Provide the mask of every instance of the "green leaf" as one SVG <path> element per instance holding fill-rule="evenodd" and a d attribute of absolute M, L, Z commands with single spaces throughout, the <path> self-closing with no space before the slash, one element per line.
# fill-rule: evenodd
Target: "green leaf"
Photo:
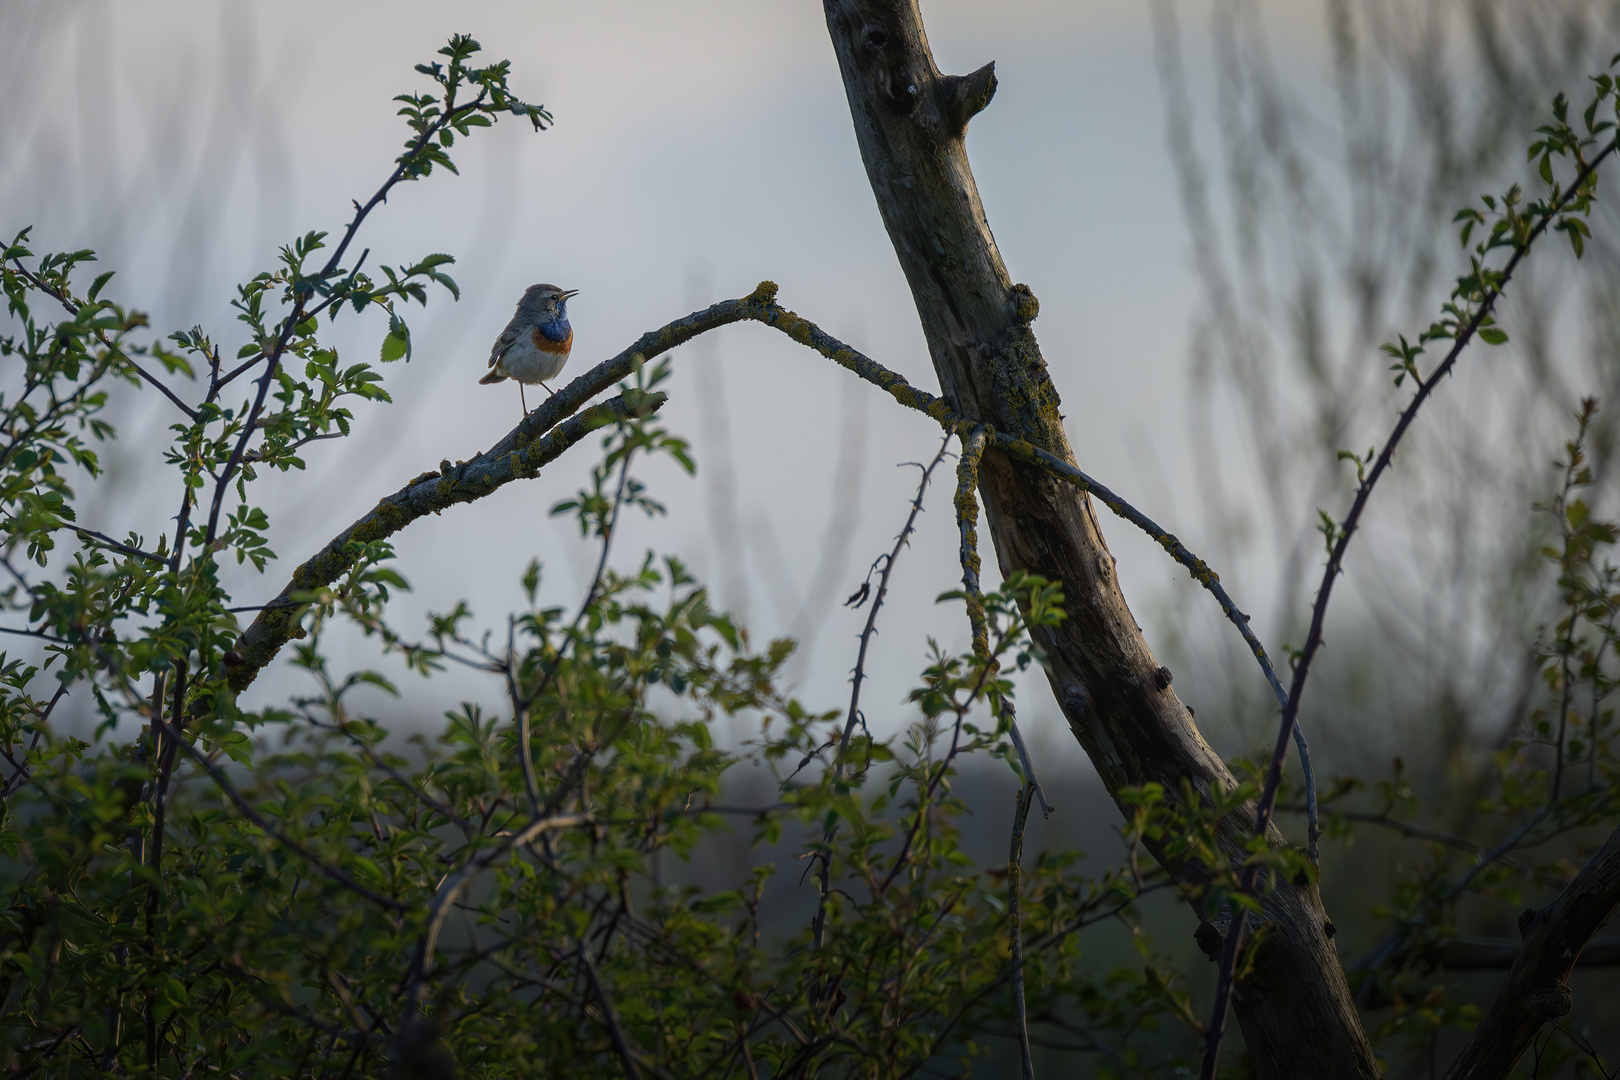
<path fill-rule="evenodd" d="M 400 331 L 391 331 L 383 340 L 380 352 L 380 360 L 385 363 L 396 361 L 402 358 L 408 358 L 410 350 L 410 344 L 408 333 Z"/>

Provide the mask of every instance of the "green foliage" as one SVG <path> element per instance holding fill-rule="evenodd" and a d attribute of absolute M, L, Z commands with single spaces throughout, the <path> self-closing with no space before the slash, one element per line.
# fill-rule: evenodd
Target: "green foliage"
<path fill-rule="evenodd" d="M 1540 234 L 1549 228 L 1566 236 L 1577 258 L 1583 254 L 1585 241 L 1590 238 L 1589 216 L 1596 196 L 1598 160 L 1613 150 L 1613 139 L 1595 155 L 1601 137 L 1615 129 L 1615 120 L 1597 118 L 1605 107 L 1620 117 L 1620 99 L 1614 77 L 1606 73 L 1593 77 L 1594 95 L 1583 113 L 1584 133 L 1568 125 L 1568 97 L 1560 91 L 1551 104 L 1555 122 L 1536 129 L 1542 137 L 1529 144 L 1528 160 L 1538 161 L 1538 175 L 1548 189 L 1543 197 L 1525 204 L 1522 186 L 1514 184 L 1499 196 L 1482 195 L 1481 207 L 1464 207 L 1452 219 L 1461 225 L 1458 238 L 1466 250 L 1476 231 L 1484 235 L 1470 250 L 1470 271 L 1458 277 L 1449 299 L 1442 306 L 1442 316 L 1420 334 L 1415 345 L 1400 334 L 1398 342 L 1381 345 L 1382 350 L 1397 361 L 1391 365 L 1397 388 L 1409 376 L 1420 388 L 1426 383 L 1415 362 L 1428 342 L 1451 339 L 1460 347 L 1474 334 L 1491 346 L 1505 344 L 1509 337 L 1495 322 L 1494 301 L 1516 265 Z M 1503 267 L 1487 266 L 1487 256 L 1501 248 L 1511 253 Z M 1556 178 L 1554 160 L 1567 161 L 1574 171 L 1567 182 Z"/>
<path fill-rule="evenodd" d="M 0 349 L 22 374 L 3 399 L 3 607 L 37 643 L 27 658 L 0 655 L 0 746 L 8 762 L 0 838 L 0 1065 L 32 1075 L 255 1076 L 398 1075 L 621 1075 L 629 1058 L 657 1075 L 832 1073 L 902 1076 L 931 1061 L 973 1058 L 1013 1026 L 1006 869 L 977 867 L 962 853 L 953 781 L 961 756 L 984 752 L 1011 761 L 1012 672 L 1042 660 L 1028 631 L 1063 619 L 1061 589 L 1024 574 L 982 599 L 995 648 L 982 657 L 934 649 L 913 696 L 918 720 L 898 739 L 856 738 L 842 768 L 832 759 L 837 716 L 813 712 L 778 689 L 790 641 L 755 649 L 677 559 L 647 556 L 625 573 L 608 560 L 621 509 L 663 512 L 631 467 L 648 454 L 694 469 L 686 441 L 646 419 L 609 428 L 586 487 L 554 508 L 603 546 L 599 572 L 577 613 L 539 604 L 540 564 L 531 564 L 499 646 L 463 605 L 431 619 L 420 640 L 389 622 L 389 600 L 409 587 L 387 542 L 353 543 L 347 572 L 329 586 L 288 594 L 298 624 L 289 657 L 314 689 L 282 706 L 245 711 L 227 686 L 244 610 L 219 581 L 222 558 L 265 571 L 277 560 L 270 517 L 253 497 L 265 469 L 303 470 L 317 443 L 349 435 L 364 403 L 386 407 L 385 365 L 412 355 L 403 301 L 426 303 L 432 284 L 458 295 L 444 253 L 368 275 L 350 242 L 395 184 L 451 170 L 454 140 L 511 113 L 542 129 L 551 116 L 510 94 L 506 63 L 471 68 L 476 42 L 457 36 L 422 72 L 435 88 L 400 97 L 410 136 L 393 172 L 339 235 L 308 231 L 235 293 L 238 329 L 229 342 L 200 328 L 144 339 L 145 317 L 104 296 L 111 274 L 81 283 L 91 253 L 33 255 L 22 232 L 0 259 L 12 328 Z M 1144 1075 L 1159 1063 L 1143 1040 L 1164 1017 L 1192 1021 L 1188 1000 L 1137 929 L 1143 964 L 1098 975 L 1079 964 L 1078 932 L 1099 921 L 1132 923 L 1134 898 L 1168 883 L 1161 871 L 1079 875 L 1074 854 L 1039 853 L 1020 878 L 1030 1014 L 1083 1037 L 1117 1075 Z M 175 481 L 170 527 L 118 541 L 79 526 L 75 484 L 101 476 L 97 447 L 117 435 L 99 416 L 121 384 L 156 387 L 177 410 L 161 465 Z M 484 673 L 505 707 L 469 701 L 447 716 L 441 733 L 400 742 L 358 695 L 402 693 L 378 671 L 335 672 L 324 647 L 334 624 L 353 625 L 423 678 L 456 663 Z M 660 867 L 741 832 L 762 847 L 798 842 L 826 870 L 819 929 L 773 914 L 774 862 L 710 889 L 665 884 Z M 323 335 L 337 318 L 370 312 L 384 325 L 376 360 L 345 361 Z M 776 802 L 740 809 L 721 801 L 728 772 L 747 762 L 778 774 Z M 734 751 L 717 747 L 710 726 L 724 716 L 756 721 L 760 736 Z M 70 735 L 57 718 L 67 698 L 100 718 L 92 738 Z M 670 372 L 666 358 L 621 388 L 628 403 L 648 398 Z M 153 371 L 192 383 L 189 400 Z"/>
<path fill-rule="evenodd" d="M 1584 444 L 1599 406 L 1587 398 L 1574 418 L 1576 433 L 1567 443 L 1556 497 L 1541 507 L 1557 540 L 1542 551 L 1554 572 L 1560 616 L 1548 626 L 1536 658 L 1544 693 L 1511 738 L 1490 756 L 1490 769 L 1471 808 L 1471 818 L 1493 841 L 1475 841 L 1415 822 L 1425 810 L 1401 757 L 1395 758 L 1389 776 L 1374 785 L 1376 797 L 1371 811 L 1339 808 L 1365 785 L 1353 778 L 1342 778 L 1323 799 L 1326 834 L 1347 844 L 1366 827 L 1392 829 L 1407 836 L 1423 855 L 1415 872 L 1393 880 L 1389 898 L 1372 906 L 1373 918 L 1391 924 L 1389 934 L 1351 974 L 1363 1002 L 1394 1007 L 1377 1029 L 1376 1036 L 1415 1048 L 1428 1047 L 1443 1028 L 1471 1031 L 1483 1016 L 1480 1007 L 1463 999 L 1437 960 L 1444 944 L 1460 935 L 1460 905 L 1472 901 L 1476 920 L 1484 909 L 1509 922 L 1523 909 L 1527 887 L 1562 888 L 1579 868 L 1568 860 L 1572 842 L 1585 842 L 1620 823 L 1620 763 L 1613 736 L 1614 709 L 1606 703 L 1620 675 L 1620 573 L 1607 554 L 1620 536 L 1620 525 L 1596 517 L 1580 492 L 1594 483 Z M 1562 1030 L 1559 1050 L 1544 1060 L 1550 1068 L 1582 1042 L 1577 1033 Z"/>
<path fill-rule="evenodd" d="M 429 1076 L 898 1076 L 971 1062 L 1018 1028 L 1013 941 L 1021 942 L 1027 1021 L 1094 1055 L 1100 1076 L 1149 1076 L 1182 1066 L 1156 1031 L 1167 1021 L 1202 1034 L 1190 995 L 1136 918 L 1141 895 L 1172 888 L 1211 923 L 1233 909 L 1259 915 L 1268 889 L 1315 884 L 1318 868 L 1302 850 L 1252 835 L 1265 764 L 1234 763 L 1236 785 L 1150 784 L 1122 790 L 1124 861 L 1096 878 L 1079 872 L 1077 852 L 1040 852 L 1025 866 L 980 867 L 961 847 L 965 801 L 954 789 L 965 756 L 998 758 L 1036 791 L 1017 741 L 1012 673 L 1048 663 L 1038 641 L 1068 618 L 1061 585 L 1027 573 L 940 596 L 970 612 L 977 650 L 960 655 L 931 640 L 905 732 L 886 739 L 782 692 L 789 640 L 756 648 L 677 558 L 646 554 L 627 571 L 611 562 L 621 510 L 664 511 L 631 468 L 649 455 L 695 470 L 687 442 L 646 417 L 612 425 L 584 488 L 552 508 L 601 545 L 599 567 L 578 610 L 542 605 L 538 560 L 520 578 L 523 605 L 497 634 L 461 603 L 412 635 L 389 620 L 389 602 L 409 586 L 386 541 L 352 542 L 342 576 L 286 597 L 297 623 L 289 659 L 314 689 L 280 706 L 245 711 L 228 686 L 244 610 L 220 583 L 219 560 L 270 567 L 272 520 L 251 498 L 263 468 L 303 470 L 305 447 L 351 433 L 360 401 L 386 407 L 385 364 L 412 356 L 403 309 L 437 285 L 458 296 L 443 253 L 369 276 L 350 242 L 395 184 L 450 170 L 455 141 L 509 113 L 543 130 L 551 115 L 512 96 L 506 63 L 470 68 L 478 43 L 458 35 L 422 72 L 435 88 L 399 97 L 410 135 L 393 171 L 337 238 L 311 230 L 238 290 L 235 353 L 198 327 L 147 341 L 145 317 L 103 297 L 111 274 L 76 282 L 91 253 L 33 255 L 23 231 L 0 256 L 11 331 L 0 345 L 19 373 L 0 399 L 0 566 L 9 576 L 0 603 L 34 651 L 0 658 L 0 750 L 7 762 L 0 836 L 0 1066 L 25 1075 Z M 1549 702 L 1497 758 L 1495 782 L 1476 810 L 1507 835 L 1458 872 L 1450 840 L 1409 828 L 1434 857 L 1375 913 L 1396 928 L 1359 983 L 1396 1007 L 1379 1036 L 1418 1043 L 1479 1017 L 1436 977 L 1426 949 L 1452 932 L 1460 897 L 1516 904 L 1525 869 L 1539 882 L 1567 880 L 1569 866 L 1552 857 L 1525 868 L 1512 854 L 1620 817 L 1612 736 L 1620 574 L 1603 556 L 1620 533 L 1582 500 L 1591 401 L 1581 412 L 1550 516 L 1561 613 L 1538 660 Z M 1488 309 L 1507 272 L 1483 267 L 1498 246 L 1520 255 L 1546 227 L 1566 232 L 1579 255 L 1592 193 L 1586 150 L 1612 124 L 1595 119 L 1616 88 L 1604 75 L 1578 138 L 1561 97 L 1533 153 L 1552 194 L 1521 209 L 1518 189 L 1485 204 L 1493 218 L 1442 318 L 1412 344 L 1385 347 L 1414 381 L 1423 344 L 1439 338 L 1502 340 Z M 80 524 L 74 483 L 102 475 L 97 447 L 117 437 L 99 414 L 125 385 L 158 388 L 178 411 L 161 463 L 175 483 L 173 530 L 115 540 Z M 500 705 L 465 701 L 436 733 L 399 741 L 365 703 L 403 693 L 379 671 L 335 671 L 324 646 L 336 625 L 353 626 L 423 679 L 456 664 L 481 674 Z M 1359 824 L 1398 826 L 1421 807 L 1398 762 L 1372 815 L 1340 808 L 1365 785 L 1349 777 L 1327 792 L 1327 835 L 1349 841 Z M 670 884 L 664 868 L 744 833 L 751 869 L 706 887 Z M 369 310 L 385 327 L 376 360 L 345 364 L 321 331 Z M 1108 972 L 1082 962 L 1079 932 L 1102 921 L 1124 927 L 1137 957 Z M 728 805 L 728 773 L 767 771 L 778 785 L 770 804 Z M 670 373 L 666 358 L 621 387 L 632 417 Z M 781 885 L 813 881 L 814 917 L 785 914 Z M 733 750 L 714 741 L 720 719 L 746 720 L 758 734 Z M 88 739 L 56 718 L 67 697 L 100 721 Z M 1273 931 L 1262 924 L 1237 957 L 1240 980 Z M 1568 157 L 1583 171 L 1566 191 L 1549 170 Z M 196 384 L 189 403 L 143 364 Z M 783 844 L 804 856 L 802 875 L 771 860 Z M 1364 485 L 1372 458 L 1341 450 Z M 1322 513 L 1329 553 L 1347 532 Z"/>

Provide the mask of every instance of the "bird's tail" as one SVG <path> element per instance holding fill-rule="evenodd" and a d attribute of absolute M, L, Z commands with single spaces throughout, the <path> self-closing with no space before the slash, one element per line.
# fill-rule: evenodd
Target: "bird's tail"
<path fill-rule="evenodd" d="M 504 381 L 507 376 L 501 373 L 496 369 L 492 369 L 478 380 L 480 384 L 492 384 Z"/>

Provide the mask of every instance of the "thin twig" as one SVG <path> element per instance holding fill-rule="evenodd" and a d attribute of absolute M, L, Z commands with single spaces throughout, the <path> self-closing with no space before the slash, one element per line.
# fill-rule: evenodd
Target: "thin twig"
<path fill-rule="evenodd" d="M 1299 654 L 1256 813 L 1255 836 L 1264 836 L 1270 822 L 1281 780 L 1282 761 L 1293 732 L 1311 663 L 1322 644 L 1326 611 L 1349 544 L 1355 534 L 1375 485 L 1391 464 L 1395 450 L 1421 408 L 1490 315 L 1521 261 L 1573 197 L 1582 190 L 1599 164 L 1620 146 L 1618 138 L 1582 166 L 1570 186 L 1553 197 L 1541 219 L 1518 244 L 1469 320 L 1458 331 L 1451 348 L 1427 378 L 1416 379 L 1417 391 L 1402 412 L 1373 465 L 1359 485 L 1350 510 L 1344 520 L 1323 573 L 1304 647 Z M 1240 907 L 1234 912 L 1221 958 L 1216 1000 L 1207 1036 L 1200 1080 L 1213 1080 L 1232 993 L 1233 975 L 1244 924 L 1244 910 Z M 1249 863 L 1240 874 L 1239 888 L 1246 893 L 1252 892 L 1259 873 L 1259 863 Z"/>
<path fill-rule="evenodd" d="M 292 636 L 303 604 L 293 601 L 294 594 L 308 593 L 327 586 L 354 565 L 360 549 L 377 540 L 388 538 L 421 516 L 485 497 L 512 481 L 534 477 L 543 468 L 590 433 L 606 425 L 656 412 L 667 399 L 662 393 L 640 396 L 632 404 L 621 395 L 588 409 L 540 437 L 518 443 L 516 450 L 486 452 L 443 475 L 436 471 L 421 474 L 331 540 L 320 552 L 298 567 L 276 600 L 267 606 L 239 638 L 236 650 L 243 662 L 232 667 L 229 677 L 233 691 L 245 690 Z"/>
<path fill-rule="evenodd" d="M 532 758 L 530 718 L 533 704 L 550 685 L 568 649 L 577 639 L 580 627 L 599 594 L 628 481 L 628 470 L 633 452 L 627 448 L 622 460 L 611 511 L 603 531 L 601 551 L 590 585 L 568 633 L 560 644 L 533 692 L 527 695 L 521 693 L 513 668 L 513 623 L 509 621 L 508 653 L 502 668 L 506 676 L 518 729 L 519 755 L 531 808 L 537 817 L 542 813 L 539 789 Z M 581 752 L 575 776 L 581 775 L 590 756 Z"/>
<path fill-rule="evenodd" d="M 900 553 L 908 544 L 923 506 L 923 498 L 935 469 L 947 454 L 951 435 L 947 433 L 938 452 L 928 466 L 922 468 L 922 475 L 908 515 L 891 551 L 881 557 L 882 569 L 865 625 L 861 633 L 856 663 L 851 679 L 852 689 L 846 721 L 838 749 L 837 768 L 842 773 L 843 760 L 859 718 L 859 703 L 862 684 L 865 679 L 865 664 L 869 644 L 875 634 L 877 616 L 885 600 L 894 567 Z"/>
<path fill-rule="evenodd" d="M 76 642 L 39 631 L 26 628 L 14 628 L 0 626 L 0 633 L 6 633 L 37 638 L 56 644 L 71 645 L 76 644 Z"/>
<path fill-rule="evenodd" d="M 602 534 L 602 544 L 597 565 L 587 592 L 577 612 L 569 633 L 553 658 L 536 689 L 522 700 L 526 726 L 528 709 L 548 687 L 570 643 L 577 637 L 579 629 L 599 594 L 619 516 L 628 479 L 628 469 L 633 452 L 627 449 L 621 465 L 609 519 Z"/>
<path fill-rule="evenodd" d="M 147 560 L 163 565 L 168 561 L 166 557 L 152 553 L 121 543 L 102 533 L 76 526 L 68 526 L 82 538 L 89 538 L 117 551 L 130 556 Z"/>
<path fill-rule="evenodd" d="M 1012 955 L 1015 1011 L 1024 1080 L 1035 1080 L 1026 1007 L 1023 942 L 1019 903 L 1021 885 L 1024 830 L 1035 789 L 1034 783 L 1027 783 L 1017 795 L 1010 847 L 1008 867 L 1009 918 Z"/>
<path fill-rule="evenodd" d="M 862 634 L 852 678 L 852 691 L 846 722 L 835 760 L 835 776 L 842 780 L 846 753 L 860 715 L 859 704 L 869 643 L 875 632 L 877 616 L 885 600 L 894 567 L 901 551 L 907 545 L 923 506 L 923 500 L 934 471 L 948 452 L 951 435 L 948 431 L 935 457 L 922 471 L 918 487 L 905 522 L 890 552 L 880 558 L 882 565 L 878 586 Z M 837 829 L 836 820 L 823 837 L 824 850 L 819 855 L 819 900 L 813 926 L 813 938 L 817 950 L 824 946 L 831 888 L 831 844 Z M 869 586 L 863 583 L 862 594 Z"/>
<path fill-rule="evenodd" d="M 387 909 L 402 912 L 410 910 L 408 906 L 390 898 L 374 892 L 337 867 L 323 861 L 305 847 L 282 832 L 256 811 L 240 794 L 224 772 L 202 755 L 161 715 L 154 715 L 151 720 L 196 764 L 209 774 L 219 788 L 241 813 L 271 837 L 299 856 L 322 874 L 365 899 Z"/>
<path fill-rule="evenodd" d="M 1410 838 L 1429 841 L 1478 856 L 1487 854 L 1489 849 L 1479 843 L 1449 832 L 1391 817 L 1385 812 L 1337 810 L 1333 812 L 1350 821 L 1383 827 Z M 1527 864 L 1503 856 L 1497 860 L 1527 877 L 1532 877 L 1541 884 L 1562 886 L 1566 880 L 1545 877 Z M 1302 812 L 1307 808 L 1301 803 L 1279 803 L 1276 808 L 1279 812 Z"/>
<path fill-rule="evenodd" d="M 579 961 L 601 1006 L 610 1036 L 627 1074 L 633 1080 L 640 1080 L 641 1074 L 622 1029 L 616 1009 L 601 982 L 589 949 L 582 942 L 578 951 Z"/>
<path fill-rule="evenodd" d="M 1460 895 L 1481 871 L 1499 860 L 1508 852 L 1512 850 L 1551 813 L 1552 807 L 1548 805 L 1540 808 L 1493 848 L 1480 854 L 1476 862 L 1437 898 L 1427 906 L 1431 911 Z M 1383 964 L 1402 944 L 1410 934 L 1410 927 L 1403 927 L 1383 941 L 1355 966 L 1356 970 L 1372 971 Z M 1365 1000 L 1372 982 L 1370 975 L 1357 996 Z"/>
<path fill-rule="evenodd" d="M 384 772 L 402 788 L 431 810 L 440 815 L 467 834 L 478 832 L 473 824 L 460 816 L 450 807 L 428 795 L 424 787 L 418 785 L 387 763 L 374 747 L 341 723 L 324 723 L 311 716 L 305 716 L 313 728 L 332 731 L 342 735 L 358 746 L 376 768 Z"/>
<path fill-rule="evenodd" d="M 309 435 L 281 449 L 285 452 L 289 452 L 314 442 L 336 439 L 345 437 L 345 433 L 341 431 L 336 431 Z M 244 458 L 244 461 L 250 463 L 265 459 L 262 450 L 249 452 Z"/>
<path fill-rule="evenodd" d="M 70 681 L 61 681 L 54 695 L 43 710 L 35 709 L 34 734 L 27 751 L 23 755 L 23 761 L 19 762 L 12 757 L 8 748 L 0 752 L 14 768 L 13 774 L 0 789 L 0 799 L 8 798 L 24 779 L 32 782 L 32 776 L 27 767 L 27 755 L 36 749 L 44 734 L 48 720 L 57 705 L 68 693 Z"/>
<path fill-rule="evenodd" d="M 271 350 L 263 356 L 266 362 L 253 403 L 244 417 L 241 433 L 216 482 L 202 548 L 204 557 L 208 557 L 218 533 L 218 524 L 226 490 L 245 459 L 248 442 L 256 430 L 279 365 L 294 332 L 312 313 L 305 309 L 305 297 L 299 294 L 291 311 L 284 319 Z M 396 168 L 363 206 L 358 205 L 342 237 L 323 268 L 309 280 L 321 281 L 336 274 L 348 247 L 370 212 L 385 200 L 391 189 L 403 180 L 421 152 L 441 130 L 469 111 L 476 111 L 483 103 L 487 91 L 481 90 L 472 102 L 458 108 L 449 108 L 424 129 L 398 161 Z M 334 297 L 329 297 L 315 308 L 315 315 L 331 304 Z"/>
<path fill-rule="evenodd" d="M 198 414 L 164 384 L 134 361 L 128 354 L 108 340 L 105 331 L 97 330 L 97 337 L 103 346 L 119 357 L 143 379 L 162 393 L 178 408 L 195 422 Z M 12 262 L 18 273 L 40 290 L 58 301 L 71 316 L 77 318 L 82 307 L 65 292 L 53 288 L 23 266 L 20 259 L 13 258 Z"/>
<path fill-rule="evenodd" d="M 880 893 L 886 892 L 907 864 L 917 835 L 932 806 L 933 797 L 949 772 L 961 749 L 960 738 L 965 715 L 983 691 L 990 676 L 990 668 L 982 667 L 978 678 L 967 699 L 954 705 L 955 718 L 951 744 L 946 755 L 931 775 L 926 788 L 919 782 L 920 795 L 912 823 L 902 847 L 888 873 L 876 891 Z M 998 652 L 1005 639 L 1005 633 L 995 646 Z"/>
<path fill-rule="evenodd" d="M 524 698 L 517 681 L 515 654 L 515 619 L 509 615 L 507 653 L 501 669 L 507 683 L 509 696 L 512 702 L 517 729 L 517 748 L 526 791 L 530 802 L 531 812 L 537 816 L 541 814 L 541 799 L 531 751 L 531 737 L 529 715 L 529 703 Z"/>

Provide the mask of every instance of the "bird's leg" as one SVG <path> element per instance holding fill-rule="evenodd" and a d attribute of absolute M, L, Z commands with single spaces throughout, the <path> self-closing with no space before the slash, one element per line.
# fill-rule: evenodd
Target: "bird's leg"
<path fill-rule="evenodd" d="M 548 396 L 555 396 L 555 392 L 553 391 L 542 381 L 539 385 L 540 385 L 547 390 Z"/>
<path fill-rule="evenodd" d="M 526 405 L 526 397 L 523 389 L 523 385 L 520 381 L 518 384 L 520 389 L 520 402 L 523 406 L 523 414 L 526 419 L 529 414 Z"/>

